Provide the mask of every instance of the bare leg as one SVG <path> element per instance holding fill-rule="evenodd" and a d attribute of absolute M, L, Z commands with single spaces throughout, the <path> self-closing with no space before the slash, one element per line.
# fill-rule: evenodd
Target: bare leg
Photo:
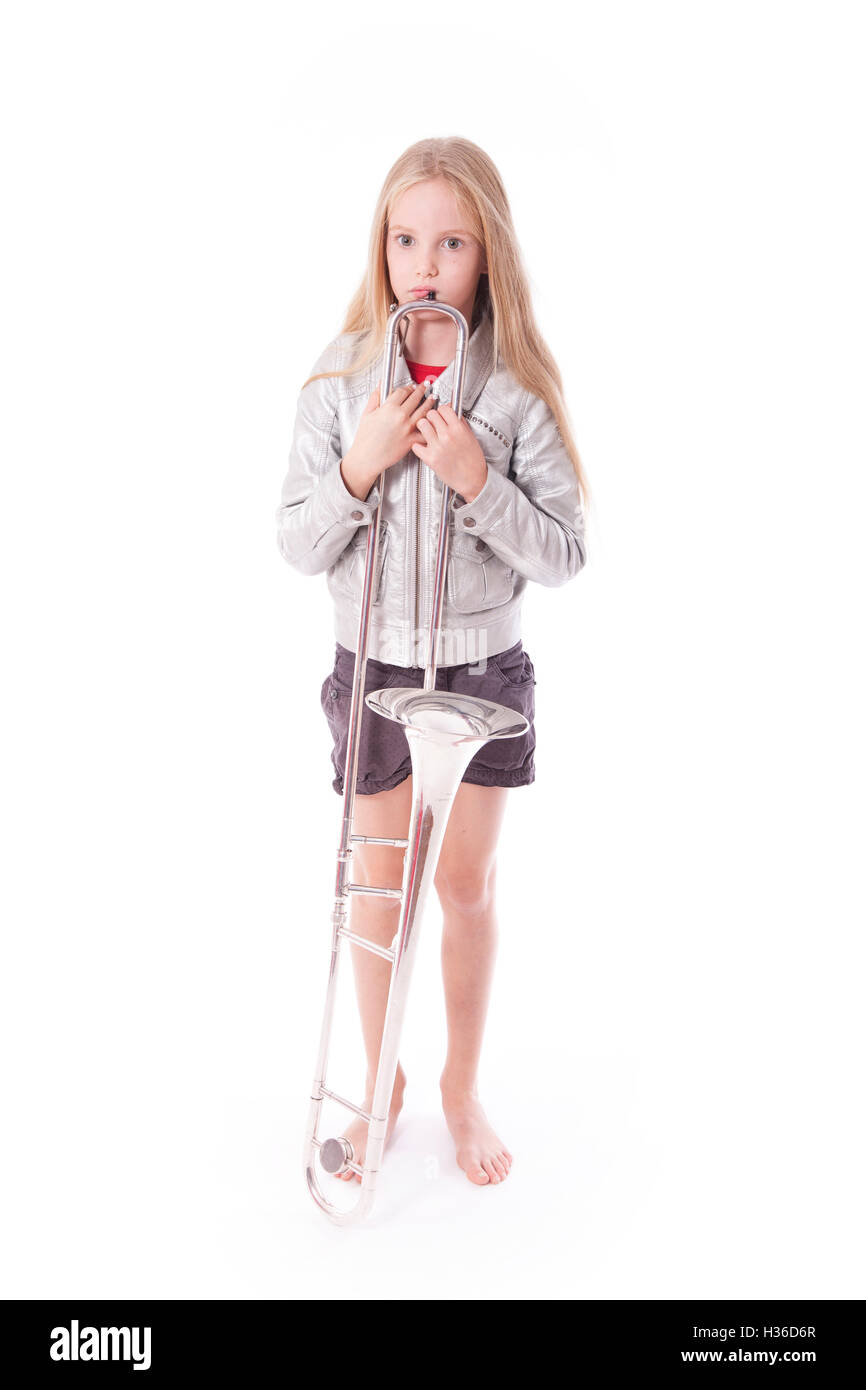
<path fill-rule="evenodd" d="M 354 973 L 366 1056 L 366 1071 L 364 1108 L 369 1110 L 372 1104 L 391 975 L 390 963 L 353 944 L 352 949 Z M 353 828 L 356 834 L 395 838 L 406 837 L 411 809 L 412 781 L 411 775 L 394 789 L 371 796 L 356 795 Z M 351 900 L 351 930 L 383 946 L 390 946 L 399 924 L 399 901 L 355 894 Z M 399 888 L 401 884 L 404 851 L 399 848 L 383 846 L 354 846 L 352 880 L 366 884 Z M 367 1141 L 367 1122 L 356 1118 L 342 1132 L 353 1144 L 355 1163 L 363 1164 Z M 389 1116 L 388 1137 L 402 1106 L 406 1077 L 398 1063 Z M 357 1176 L 349 1170 L 341 1176 L 350 1182 Z"/>
<path fill-rule="evenodd" d="M 482 1185 L 501 1182 L 508 1174 L 513 1158 L 487 1120 L 478 1097 L 477 1074 L 495 960 L 498 932 L 495 899 L 496 847 L 506 804 L 507 790 L 461 783 L 451 812 L 435 879 L 443 913 L 442 962 L 448 1031 L 448 1051 L 440 1082 L 444 1114 L 457 1149 L 457 1162 L 472 1182 Z"/>

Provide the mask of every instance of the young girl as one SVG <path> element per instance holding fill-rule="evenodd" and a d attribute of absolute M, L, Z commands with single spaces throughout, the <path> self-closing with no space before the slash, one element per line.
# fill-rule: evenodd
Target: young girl
<path fill-rule="evenodd" d="M 334 603 L 335 659 L 320 696 L 333 738 L 334 789 L 343 795 L 348 721 L 368 527 L 382 502 L 379 550 L 370 611 L 365 692 L 391 685 L 423 687 L 443 486 L 453 488 L 448 566 L 437 654 L 437 687 L 478 695 L 519 710 L 530 721 L 527 735 L 487 743 L 469 763 L 453 804 L 434 881 L 443 912 L 442 957 L 449 1046 L 439 1085 L 445 1117 L 456 1146 L 457 1162 L 474 1184 L 498 1184 L 507 1177 L 513 1157 L 482 1109 L 476 1080 L 497 942 L 496 853 L 508 789 L 534 781 L 534 667 L 521 642 L 520 607 L 528 580 L 552 587 L 572 579 L 585 564 L 584 511 L 589 492 L 567 419 L 559 371 L 537 328 L 505 190 L 490 157 L 467 139 L 420 140 L 399 157 L 385 180 L 375 213 L 366 275 L 349 309 L 343 332 L 322 352 L 302 390 L 287 473 L 277 514 L 279 548 L 286 561 L 306 575 L 325 572 Z M 406 837 L 412 799 L 411 761 L 403 727 L 363 707 L 353 833 L 384 838 Z M 451 408 L 456 340 L 454 323 L 443 314 L 420 307 L 400 321 L 404 333 L 389 397 L 379 400 L 386 322 L 396 304 L 425 300 L 432 289 L 436 299 L 460 309 L 470 326 L 461 418 Z M 390 964 L 362 948 L 352 947 L 366 1057 L 366 1108 L 372 1102 L 390 975 Z M 395 847 L 364 845 L 353 849 L 353 881 L 401 887 L 403 851 Z M 357 894 L 351 901 L 352 929 L 387 947 L 395 934 L 399 903 Z M 356 1164 L 363 1165 L 367 1123 L 359 1119 L 345 1128 Z M 406 1076 L 398 1065 L 388 1132 L 401 1109 Z M 384 500 L 375 485 L 384 469 Z"/>

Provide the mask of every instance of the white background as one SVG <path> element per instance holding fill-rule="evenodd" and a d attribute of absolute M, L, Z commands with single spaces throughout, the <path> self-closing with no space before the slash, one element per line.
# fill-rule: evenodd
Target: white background
<path fill-rule="evenodd" d="M 3 1292 L 4 1297 L 618 1299 L 864 1297 L 862 596 L 864 303 L 860 6 L 835 3 L 469 3 L 443 8 L 174 3 L 5 6 L 0 47 L 4 193 L 2 582 L 4 655 Z M 409 143 L 429 135 L 463 134 L 490 152 L 507 186 L 542 329 L 558 361 L 594 496 L 587 569 L 563 589 L 529 589 L 523 635 L 537 670 L 537 782 L 511 794 L 500 849 L 500 950 L 482 1066 L 481 1100 L 516 1160 L 505 1185 L 477 1190 L 458 1171 L 437 1100 L 444 1036 L 436 898 L 425 920 L 402 1053 L 410 1088 L 372 1221 L 358 1231 L 334 1228 L 308 1198 L 299 1158 L 325 987 L 339 809 L 318 693 L 334 652 L 325 580 L 300 577 L 277 554 L 274 521 L 300 386 L 360 282 L 375 199 L 389 166 Z M 333 1085 L 358 1092 L 359 1057 Z"/>

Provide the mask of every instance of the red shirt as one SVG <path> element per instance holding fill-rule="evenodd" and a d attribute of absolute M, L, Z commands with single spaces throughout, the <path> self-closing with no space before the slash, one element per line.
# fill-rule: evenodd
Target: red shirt
<path fill-rule="evenodd" d="M 406 358 L 405 360 L 414 381 L 417 383 L 423 382 L 427 376 L 432 375 L 437 377 L 445 370 L 445 366 L 432 366 L 418 363 Z"/>

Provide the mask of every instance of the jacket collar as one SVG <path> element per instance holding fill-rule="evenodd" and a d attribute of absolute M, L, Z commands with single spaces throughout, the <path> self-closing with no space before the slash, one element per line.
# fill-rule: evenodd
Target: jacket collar
<path fill-rule="evenodd" d="M 493 330 L 491 318 L 486 312 L 470 336 L 467 347 L 462 406 L 464 411 L 471 410 L 493 370 Z M 455 374 L 455 358 L 452 359 L 437 379 L 435 390 L 440 401 L 451 401 Z M 414 384 L 403 354 L 397 351 L 392 388 L 406 384 Z M 381 382 L 385 348 L 371 367 L 371 390 Z"/>

